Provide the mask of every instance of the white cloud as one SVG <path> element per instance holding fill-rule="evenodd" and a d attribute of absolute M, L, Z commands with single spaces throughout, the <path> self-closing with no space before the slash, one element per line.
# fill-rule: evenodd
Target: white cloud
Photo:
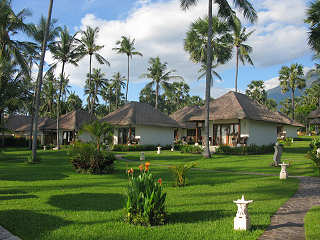
<path fill-rule="evenodd" d="M 278 86 L 279 86 L 280 82 L 279 83 L 279 78 L 277 77 L 273 77 L 275 78 L 272 78 L 268 80 L 267 79 L 264 83 L 266 91 L 267 90 L 274 88 Z"/>
<path fill-rule="evenodd" d="M 88 26 L 98 26 L 100 29 L 98 44 L 106 46 L 101 50 L 101 54 L 111 62 L 111 68 L 105 68 L 108 78 L 115 72 L 119 72 L 126 76 L 127 63 L 125 55 L 117 55 L 112 49 L 117 41 L 122 35 L 129 36 L 136 39 L 136 49 L 143 53 L 144 57 L 135 56 L 131 62 L 131 71 L 130 76 L 132 82 L 137 82 L 146 81 L 139 78 L 142 73 L 146 72 L 149 57 L 160 56 L 161 60 L 168 62 L 169 68 L 177 70 L 177 73 L 183 76 L 188 83 L 197 79 L 199 67 L 190 61 L 188 55 L 183 48 L 183 41 L 186 32 L 192 21 L 205 15 L 207 11 L 207 1 L 199 1 L 198 7 L 194 7 L 187 11 L 182 11 L 177 0 L 161 1 L 153 3 L 148 0 L 137 0 L 134 8 L 129 11 L 129 15 L 125 19 L 117 20 L 107 20 L 99 18 L 92 14 L 88 14 L 83 17 L 79 29 L 84 29 Z M 250 38 L 249 43 L 253 48 L 253 58 L 256 66 L 269 66 L 283 63 L 290 60 L 298 58 L 309 52 L 306 42 L 306 27 L 303 22 L 305 12 L 306 4 L 305 0 L 261 0 L 254 1 L 254 5 L 258 11 L 259 19 L 258 23 L 254 26 L 250 26 L 248 30 L 256 29 L 255 33 Z M 70 75 L 70 83 L 83 87 L 88 69 L 89 59 L 85 58 L 79 64 L 78 68 L 68 65 L 66 67 L 66 73 Z M 234 67 L 234 59 L 226 65 L 218 68 L 218 72 Z M 94 59 L 92 67 L 99 67 Z M 275 80 L 271 81 L 266 84 L 271 87 Z M 193 94 L 196 91 L 192 89 Z"/>

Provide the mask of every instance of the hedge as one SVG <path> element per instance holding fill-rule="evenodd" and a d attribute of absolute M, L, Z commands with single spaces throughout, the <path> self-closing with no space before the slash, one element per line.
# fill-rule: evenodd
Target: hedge
<path fill-rule="evenodd" d="M 219 154 L 241 155 L 245 155 L 262 154 L 270 153 L 274 152 L 274 145 L 270 144 L 272 145 L 264 145 L 260 146 L 254 145 L 245 146 L 237 147 L 232 147 L 224 145 L 218 146 L 220 147 L 216 149 L 216 153 Z"/>

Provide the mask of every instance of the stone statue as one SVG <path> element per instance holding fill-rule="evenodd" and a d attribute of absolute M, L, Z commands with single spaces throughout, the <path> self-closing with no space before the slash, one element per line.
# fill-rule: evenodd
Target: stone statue
<path fill-rule="evenodd" d="M 281 157 L 283 149 L 281 145 L 280 146 L 278 142 L 277 142 L 274 147 L 275 150 L 273 158 L 274 164 L 274 166 L 279 166 L 279 165 L 281 161 Z"/>

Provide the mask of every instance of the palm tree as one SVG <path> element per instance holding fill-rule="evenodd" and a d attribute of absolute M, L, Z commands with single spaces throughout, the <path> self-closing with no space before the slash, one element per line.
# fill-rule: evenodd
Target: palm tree
<path fill-rule="evenodd" d="M 116 96 L 115 95 L 116 103 L 116 109 L 118 109 L 119 97 L 120 99 L 121 93 L 121 89 L 125 87 L 126 86 L 125 82 L 126 78 L 123 76 L 121 76 L 120 72 L 118 72 L 114 74 L 111 79 L 110 78 L 111 83 L 109 87 L 113 90 Z"/>
<path fill-rule="evenodd" d="M 68 30 L 65 25 L 64 28 L 60 30 L 59 35 L 59 40 L 54 43 L 50 47 L 51 52 L 55 61 L 51 66 L 50 71 L 56 68 L 58 64 L 62 64 L 60 76 L 59 91 L 57 102 L 57 149 L 60 149 L 59 132 L 59 127 L 60 107 L 60 100 L 62 95 L 63 89 L 62 90 L 64 79 L 65 79 L 64 72 L 65 64 L 69 63 L 77 67 L 77 63 L 80 59 L 82 55 L 82 47 L 77 44 L 76 33 L 72 36 L 70 35 Z"/>
<path fill-rule="evenodd" d="M 38 75 L 37 80 L 37 87 L 35 105 L 34 117 L 33 130 L 33 136 L 32 153 L 32 157 L 31 161 L 33 162 L 36 161 L 37 147 L 37 139 L 38 121 L 39 109 L 40 101 L 40 97 L 42 82 L 43 69 L 45 54 L 47 46 L 47 42 L 49 29 L 50 25 L 52 9 L 53 5 L 53 0 L 50 0 L 47 19 L 46 28 L 45 32 L 42 46 L 42 50 L 40 62 Z"/>
<path fill-rule="evenodd" d="M 250 56 L 249 55 L 252 51 L 252 47 L 246 44 L 245 43 L 254 31 L 252 31 L 248 33 L 246 33 L 246 29 L 244 26 L 242 29 L 242 25 L 239 19 L 235 16 L 234 15 L 233 23 L 231 24 L 233 32 L 233 45 L 236 49 L 236 66 L 235 85 L 235 89 L 236 93 L 238 91 L 237 82 L 238 78 L 238 74 L 239 58 L 243 65 L 247 62 L 251 65 L 253 66 L 254 65 L 252 60 Z"/>
<path fill-rule="evenodd" d="M 67 111 L 69 112 L 83 108 L 82 107 L 82 101 L 78 95 L 77 96 L 75 92 L 71 92 L 69 96 L 68 95 L 67 104 Z"/>
<path fill-rule="evenodd" d="M 11 7 L 11 0 L 2 0 L 0 3 L 0 17 L 1 21 L 0 28 L 0 56 L 4 56 L 6 53 L 10 54 L 13 58 L 20 66 L 22 70 L 26 73 L 28 73 L 28 63 L 26 57 L 29 54 L 34 54 L 36 47 L 34 43 L 23 41 L 14 40 L 13 37 L 20 32 L 30 34 L 30 29 L 28 25 L 24 23 L 25 17 L 32 15 L 28 10 L 24 9 L 19 12 L 15 14 Z"/>
<path fill-rule="evenodd" d="M 91 86 L 91 78 L 92 60 L 92 56 L 94 56 L 98 62 L 98 63 L 103 64 L 110 66 L 110 64 L 103 56 L 98 53 L 104 46 L 102 45 L 97 45 L 96 43 L 99 31 L 99 27 L 97 27 L 93 29 L 89 25 L 85 31 L 81 31 L 82 36 L 81 39 L 83 49 L 82 53 L 84 55 L 82 56 L 89 55 L 89 80 L 88 85 Z M 89 115 L 92 116 L 93 108 L 95 106 L 92 106 L 88 105 Z M 89 99 L 89 103 L 94 101 L 92 100 L 91 99 L 91 95 L 90 93 L 88 97 Z"/>
<path fill-rule="evenodd" d="M 212 37 L 212 5 L 213 1 L 218 5 L 218 15 L 220 16 L 229 18 L 234 15 L 234 12 L 230 6 L 227 0 L 213 0 L 209 0 L 208 5 L 208 25 L 207 46 L 207 55 L 206 64 L 207 68 L 206 79 L 205 102 L 205 151 L 204 156 L 208 158 L 210 157 L 209 142 L 209 115 L 210 93 L 211 72 L 212 60 L 212 49 L 211 45 Z M 244 17 L 252 22 L 256 21 L 257 17 L 256 12 L 251 4 L 248 0 L 234 0 L 234 6 L 239 9 L 242 10 Z M 182 10 L 186 10 L 190 7 L 197 4 L 199 0 L 180 0 Z"/>
<path fill-rule="evenodd" d="M 279 74 L 280 85 L 283 93 L 287 92 L 291 89 L 291 97 L 292 119 L 294 119 L 295 115 L 295 92 L 296 88 L 301 89 L 305 88 L 306 84 L 306 82 L 304 78 L 303 66 L 301 64 L 295 63 L 297 64 L 292 64 L 290 67 L 284 66 L 280 69 Z"/>
<path fill-rule="evenodd" d="M 131 57 L 132 60 L 132 56 L 136 55 L 143 56 L 141 52 L 135 51 L 134 43 L 135 45 L 135 39 L 131 40 L 130 37 L 121 36 L 122 39 L 123 40 L 115 42 L 117 43 L 115 44 L 120 46 L 112 49 L 116 51 L 117 51 L 118 54 L 126 54 L 127 56 L 127 81 L 126 90 L 125 101 L 127 101 L 128 90 L 129 80 L 129 65 L 130 67 L 129 61 Z"/>
<path fill-rule="evenodd" d="M 91 82 L 90 80 L 90 76 L 89 72 L 87 75 L 87 79 L 85 89 L 85 94 L 87 94 L 92 97 L 91 98 L 91 100 L 89 96 L 88 101 L 88 106 L 92 106 L 90 107 L 93 111 L 93 115 L 94 113 L 94 111 L 95 103 L 99 101 L 98 99 L 98 95 L 101 95 L 101 89 L 103 89 L 108 83 L 108 81 L 105 77 L 104 79 L 105 74 L 101 72 L 101 69 L 95 69 L 94 67 L 91 77 Z"/>
<path fill-rule="evenodd" d="M 317 90 L 320 90 L 320 66 L 319 64 L 315 64 L 315 68 L 310 70 L 307 74 L 307 78 L 313 80 L 310 88 L 309 88 L 310 93 L 314 93 L 312 95 L 317 97 L 318 101 L 317 105 L 320 107 L 320 91 Z M 315 59 L 319 59 L 320 58 L 319 54 L 314 55 Z M 312 91 L 311 89 L 312 87 Z"/>
<path fill-rule="evenodd" d="M 310 25 L 309 27 L 308 38 L 308 43 L 311 48 L 318 53 L 320 52 L 320 24 L 319 26 L 320 20 L 320 1 L 313 1 L 310 6 L 307 10 L 307 19 L 304 21 Z"/>
<path fill-rule="evenodd" d="M 180 76 L 174 75 L 172 76 L 171 74 L 176 72 L 176 70 L 171 70 L 167 71 L 167 63 L 161 63 L 160 59 L 161 58 L 158 57 L 154 58 L 150 58 L 149 61 L 148 73 L 142 74 L 141 77 L 146 78 L 152 79 L 152 82 L 149 83 L 147 87 L 151 87 L 150 88 L 154 85 L 156 85 L 156 99 L 155 106 L 156 110 L 158 107 L 158 98 L 161 85 L 163 88 L 167 83 L 168 85 L 168 81 L 172 79 L 177 79 L 182 80 L 184 79 Z"/>
<path fill-rule="evenodd" d="M 56 113 L 55 114 L 55 109 L 56 105 L 55 98 L 56 100 L 58 95 L 57 90 L 57 80 L 54 75 L 53 72 L 48 72 L 45 77 L 45 80 L 43 84 L 43 88 L 41 94 L 41 101 L 42 103 L 40 107 L 40 112 L 41 112 L 43 116 L 47 116 L 48 117 L 53 118 Z"/>

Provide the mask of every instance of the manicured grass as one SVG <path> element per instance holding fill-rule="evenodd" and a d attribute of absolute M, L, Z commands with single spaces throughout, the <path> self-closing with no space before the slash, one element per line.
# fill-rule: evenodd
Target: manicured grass
<path fill-rule="evenodd" d="M 304 221 L 305 221 L 306 239 L 309 240 L 318 240 L 320 235 L 320 226 L 319 228 L 320 220 L 320 206 L 316 206 L 316 207 L 311 208 L 306 215 Z"/>
<path fill-rule="evenodd" d="M 168 225 L 149 228 L 145 227 L 133 226 L 123 222 L 127 181 L 126 168 L 131 167 L 137 170 L 140 162 L 116 162 L 116 172 L 111 175 L 89 175 L 76 173 L 69 162 L 65 152 L 40 151 L 42 162 L 38 164 L 30 165 L 23 163 L 30 152 L 16 149 L 7 149 L 0 156 L 0 224 L 23 239 L 77 239 L 201 239 L 256 239 L 270 223 L 270 216 L 286 201 L 294 194 L 298 186 L 298 182 L 295 178 L 280 182 L 279 177 L 244 175 L 212 172 L 206 171 L 190 171 L 188 185 L 183 188 L 175 188 L 173 178 L 165 165 L 190 161 L 197 161 L 202 168 L 222 169 L 236 171 L 262 171 L 261 168 L 278 173 L 279 169 L 274 169 L 268 165 L 272 160 L 272 155 L 252 156 L 217 156 L 209 160 L 203 159 L 197 155 L 174 153 L 167 152 L 158 156 L 152 153 L 146 153 L 147 160 L 151 160 L 151 171 L 158 177 L 162 178 L 167 197 Z M 236 213 L 236 206 L 232 201 L 240 198 L 243 193 L 247 199 L 255 200 L 249 208 L 253 230 L 245 232 L 233 231 L 233 219 Z M 307 167 L 300 167 L 299 163 L 308 164 L 308 160 L 302 159 L 303 153 L 287 152 L 297 159 L 297 172 L 306 175 L 310 174 Z M 137 158 L 139 153 L 130 153 L 127 158 Z"/>

